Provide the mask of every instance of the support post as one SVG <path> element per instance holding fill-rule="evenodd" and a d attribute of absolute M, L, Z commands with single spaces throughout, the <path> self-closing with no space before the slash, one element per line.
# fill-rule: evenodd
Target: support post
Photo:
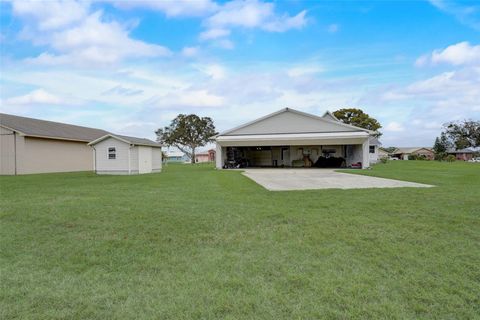
<path fill-rule="evenodd" d="M 215 152 L 216 168 L 218 169 L 222 169 L 223 167 L 222 159 L 223 159 L 222 151 L 222 147 L 217 141 L 216 146 L 216 154 Z"/>
<path fill-rule="evenodd" d="M 370 167 L 369 158 L 369 140 L 368 138 L 363 142 L 362 147 L 362 169 L 365 169 Z"/>

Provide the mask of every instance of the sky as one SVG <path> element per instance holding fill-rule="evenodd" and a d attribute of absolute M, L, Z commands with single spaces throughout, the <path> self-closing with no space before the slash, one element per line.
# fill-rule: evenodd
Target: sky
<path fill-rule="evenodd" d="M 381 142 L 385 146 L 431 146 L 446 122 L 465 119 L 480 119 L 480 1 L 291 1 L 234 0 L 230 1 L 197 0 L 185 1 L 56 1 L 10 1 L 0 0 L 0 37 L 1 55 L 0 96 L 1 112 L 104 129 L 116 133 L 155 139 L 154 130 L 167 125 L 180 113 L 211 117 L 220 132 L 286 107 L 318 115 L 347 107 L 360 108 L 383 124 Z"/>

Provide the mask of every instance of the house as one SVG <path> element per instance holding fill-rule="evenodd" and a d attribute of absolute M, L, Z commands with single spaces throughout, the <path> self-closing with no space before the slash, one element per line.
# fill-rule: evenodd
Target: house
<path fill-rule="evenodd" d="M 387 158 L 389 157 L 389 152 L 384 149 L 380 147 L 378 149 L 378 159 Z"/>
<path fill-rule="evenodd" d="M 205 152 L 200 152 L 195 154 L 195 161 L 196 163 L 209 162 L 214 162 L 215 160 L 215 150 L 213 149 L 211 149 Z"/>
<path fill-rule="evenodd" d="M 377 137 L 371 136 L 369 139 L 369 153 L 370 163 L 374 163 L 373 164 L 378 162 L 380 158 L 379 151 L 380 153 L 379 147 L 380 149 L 381 144 Z"/>
<path fill-rule="evenodd" d="M 220 168 L 240 166 L 267 167 L 355 167 L 368 168 L 370 164 L 370 138 L 373 133 L 369 130 L 342 123 L 327 111 L 323 116 L 317 116 L 292 109 L 286 108 L 219 134 L 215 137 L 216 145 L 216 167 Z"/>
<path fill-rule="evenodd" d="M 471 149 L 467 148 L 465 148 L 463 149 L 456 150 L 452 149 L 447 151 L 448 154 L 450 155 L 454 155 L 457 160 L 461 160 L 466 161 L 470 160 L 474 157 L 475 151 Z"/>
<path fill-rule="evenodd" d="M 432 149 L 424 147 L 405 147 L 403 148 L 399 148 L 395 149 L 392 153 L 392 156 L 402 160 L 409 160 L 409 157 L 413 156 L 422 157 L 423 157 L 428 160 L 433 160 L 434 158 L 434 153 Z"/>
<path fill-rule="evenodd" d="M 107 134 L 87 144 L 92 147 L 94 151 L 94 169 L 97 174 L 140 174 L 156 172 L 160 172 L 162 168 L 162 154 L 161 145 L 153 141 L 146 139 L 114 134 Z"/>
<path fill-rule="evenodd" d="M 30 118 L 0 113 L 0 174 L 7 175 L 59 172 L 88 171 L 93 171 L 93 150 L 86 144 L 108 133 L 104 130 Z"/>
<path fill-rule="evenodd" d="M 184 154 L 183 152 L 179 151 L 167 151 L 166 154 L 166 162 L 185 162 L 189 161 L 189 157 Z"/>

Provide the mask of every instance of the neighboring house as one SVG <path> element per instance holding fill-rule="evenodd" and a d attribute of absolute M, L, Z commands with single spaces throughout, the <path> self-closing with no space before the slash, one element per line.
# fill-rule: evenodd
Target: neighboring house
<path fill-rule="evenodd" d="M 327 163 L 326 159 L 332 160 L 329 165 L 333 164 L 337 166 L 355 166 L 359 165 L 363 168 L 368 168 L 370 164 L 370 137 L 374 132 L 365 129 L 342 123 L 333 116 L 330 112 L 326 112 L 322 117 L 286 108 L 279 111 L 227 131 L 221 133 L 215 137 L 216 143 L 216 167 L 221 168 L 233 162 L 244 162 L 247 166 L 270 167 L 313 166 L 320 162 Z"/>
<path fill-rule="evenodd" d="M 17 116 L 6 114 L 0 114 L 0 174 L 7 175 L 59 172 L 93 171 L 93 152 L 87 143 L 108 133 L 103 130 L 67 124 Z"/>
<path fill-rule="evenodd" d="M 146 139 L 113 134 L 107 134 L 89 143 L 94 150 L 94 169 L 97 174 L 140 174 L 156 172 L 160 172 L 162 168 L 162 154 L 161 145 L 153 141 Z"/>
<path fill-rule="evenodd" d="M 209 150 L 205 152 L 200 152 L 195 155 L 196 161 L 195 161 L 196 163 L 209 162 L 214 162 L 215 160 L 215 152 L 214 148 Z"/>
<path fill-rule="evenodd" d="M 471 149 L 467 148 L 463 149 L 455 150 L 449 150 L 446 152 L 450 155 L 454 155 L 457 160 L 460 160 L 467 161 L 472 159 L 475 153 L 475 151 Z"/>
<path fill-rule="evenodd" d="M 395 149 L 392 153 L 392 156 L 402 160 L 409 160 L 409 156 L 415 155 L 416 156 L 422 156 L 429 160 L 433 160 L 434 158 L 434 153 L 432 149 L 424 147 L 406 147 L 404 148 L 399 148 Z"/>
<path fill-rule="evenodd" d="M 378 159 L 387 158 L 389 157 L 389 152 L 384 149 L 380 147 L 378 149 Z"/>
<path fill-rule="evenodd" d="M 185 162 L 189 161 L 189 158 L 183 152 L 179 151 L 167 151 L 166 154 L 166 162 Z"/>
<path fill-rule="evenodd" d="M 379 153 L 381 144 L 378 138 L 371 136 L 369 140 L 369 151 L 370 163 L 377 163 L 381 157 L 380 157 Z"/>

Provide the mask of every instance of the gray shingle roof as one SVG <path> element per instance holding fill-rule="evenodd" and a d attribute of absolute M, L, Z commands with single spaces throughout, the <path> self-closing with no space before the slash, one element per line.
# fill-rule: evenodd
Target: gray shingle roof
<path fill-rule="evenodd" d="M 29 136 L 43 137 L 57 139 L 61 139 L 81 141 L 89 142 L 105 135 L 109 133 L 104 130 L 56 122 L 36 119 L 0 113 L 0 125 L 4 126 Z"/>
<path fill-rule="evenodd" d="M 150 146 L 157 147 L 161 147 L 162 145 L 158 143 L 148 139 L 129 136 L 120 135 L 116 134 L 112 134 L 112 136 L 115 136 L 127 141 L 131 143 L 132 144 L 137 145 Z"/>
<path fill-rule="evenodd" d="M 463 148 L 465 149 L 454 150 L 456 149 L 451 149 L 446 152 L 448 153 L 456 154 L 459 153 L 472 153 L 476 152 L 472 149 L 468 148 Z"/>

